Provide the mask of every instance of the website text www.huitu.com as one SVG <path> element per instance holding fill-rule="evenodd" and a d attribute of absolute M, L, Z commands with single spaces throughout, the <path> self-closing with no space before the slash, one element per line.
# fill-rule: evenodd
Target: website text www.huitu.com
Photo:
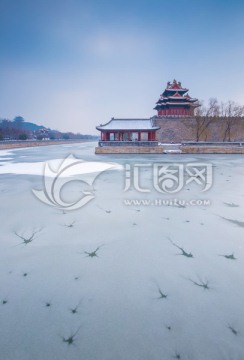
<path fill-rule="evenodd" d="M 175 206 L 179 207 L 194 206 L 210 206 L 212 202 L 208 199 L 193 199 L 189 200 L 179 199 L 124 199 L 123 201 L 125 206 Z"/>

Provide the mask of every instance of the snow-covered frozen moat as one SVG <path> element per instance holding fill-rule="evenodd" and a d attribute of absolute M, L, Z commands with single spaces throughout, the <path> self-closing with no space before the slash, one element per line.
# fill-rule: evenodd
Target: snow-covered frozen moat
<path fill-rule="evenodd" d="M 244 202 L 244 164 L 242 155 L 94 155 L 94 142 L 69 146 L 63 145 L 5 151 L 0 152 L 1 235 L 0 250 L 0 358 L 4 360 L 156 360 L 177 359 L 200 360 L 244 360 L 244 224 L 243 214 Z M 213 187 L 203 194 L 198 185 L 193 182 L 169 198 L 211 200 L 211 205 L 193 206 L 125 206 L 124 199 L 164 199 L 163 195 L 152 189 L 150 193 L 139 193 L 134 188 L 124 193 L 125 179 L 124 164 L 155 163 L 213 163 Z M 93 185 L 94 199 L 78 210 L 63 211 L 44 204 L 33 195 L 32 189 L 43 189 L 42 164 L 55 159 L 64 159 L 70 154 L 87 161 L 113 162 L 117 164 L 116 169 L 105 171 L 96 178 Z M 146 188 L 152 187 L 152 175 L 149 168 L 145 167 L 140 170 L 142 184 Z M 75 200 L 82 189 L 78 181 L 66 187 L 66 196 Z"/>

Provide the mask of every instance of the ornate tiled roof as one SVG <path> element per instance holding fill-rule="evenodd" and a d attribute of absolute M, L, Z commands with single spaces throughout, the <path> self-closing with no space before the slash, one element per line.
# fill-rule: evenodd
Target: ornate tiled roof
<path fill-rule="evenodd" d="M 165 90 L 166 94 L 168 92 L 176 92 L 174 91 L 182 92 L 184 93 L 188 91 L 188 89 L 184 88 L 182 88 L 181 82 L 178 82 L 175 80 L 174 79 L 172 83 L 168 82 Z"/>
<path fill-rule="evenodd" d="M 109 122 L 103 125 L 97 126 L 96 129 L 101 131 L 112 130 L 136 130 L 134 131 L 141 130 L 156 130 L 160 129 L 160 127 L 154 126 L 152 120 L 153 119 L 118 119 L 112 118 Z"/>
<path fill-rule="evenodd" d="M 199 106 L 198 102 L 197 104 L 198 99 L 194 98 L 191 98 L 188 93 L 188 89 L 182 87 L 181 82 L 177 82 L 175 79 L 172 83 L 168 81 L 166 88 L 162 94 L 160 96 L 159 100 L 157 101 L 155 109 L 159 111 L 164 109 L 168 109 L 173 108 L 172 113 L 174 112 L 176 107 L 184 109 L 189 109 L 189 111 L 191 111 L 190 109 L 194 109 L 194 108 Z"/>

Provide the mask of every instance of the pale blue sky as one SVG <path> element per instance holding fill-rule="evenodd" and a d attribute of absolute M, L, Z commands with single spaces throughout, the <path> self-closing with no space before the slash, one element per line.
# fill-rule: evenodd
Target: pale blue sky
<path fill-rule="evenodd" d="M 155 114 L 154 105 L 167 82 L 175 78 L 190 89 L 190 95 L 205 100 L 212 96 L 224 101 L 230 99 L 244 104 L 244 0 L 227 1 L 223 0 L 141 0 L 105 1 L 93 0 L 86 1 L 76 0 L 0 0 L 0 117 L 12 118 L 17 115 L 23 116 L 27 121 L 31 121 L 64 131 L 68 130 L 85 133 L 96 133 L 95 126 L 106 122 L 112 117 L 147 117 Z"/>

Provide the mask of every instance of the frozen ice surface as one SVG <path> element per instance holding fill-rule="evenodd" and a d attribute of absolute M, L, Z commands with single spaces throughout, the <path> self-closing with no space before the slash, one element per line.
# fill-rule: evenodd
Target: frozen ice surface
<path fill-rule="evenodd" d="M 243 221 L 244 193 L 243 155 L 94 155 L 94 142 L 69 146 L 62 145 L 0 152 L 1 174 L 0 192 L 1 196 L 0 279 L 0 358 L 6 360 L 81 360 L 163 360 L 176 358 L 193 360 L 240 360 L 244 358 L 244 228 L 240 225 Z M 46 205 L 34 197 L 31 189 L 43 187 L 42 175 L 33 170 L 35 165 L 56 159 L 63 159 L 70 154 L 89 162 L 96 161 L 123 164 L 160 162 L 169 163 L 208 162 L 214 165 L 214 180 L 212 188 L 205 193 L 200 193 L 197 185 L 192 183 L 170 198 L 191 199 L 211 199 L 211 205 L 178 207 L 174 206 L 125 206 L 124 199 L 158 199 L 164 197 L 153 189 L 150 193 L 141 194 L 134 190 L 124 192 L 124 170 L 106 171 L 97 177 L 93 185 L 95 198 L 81 209 L 71 212 L 64 212 Z M 151 187 L 152 181 L 150 170 L 144 167 L 141 173 L 143 186 Z M 83 189 L 75 182 L 67 187 L 68 196 L 75 198 Z M 18 166 L 18 174 L 4 171 L 4 166 Z M 193 255 L 193 257 L 184 256 L 179 248 Z M 234 254 L 235 259 L 225 257 Z M 23 239 L 32 239 L 27 244 Z"/>

